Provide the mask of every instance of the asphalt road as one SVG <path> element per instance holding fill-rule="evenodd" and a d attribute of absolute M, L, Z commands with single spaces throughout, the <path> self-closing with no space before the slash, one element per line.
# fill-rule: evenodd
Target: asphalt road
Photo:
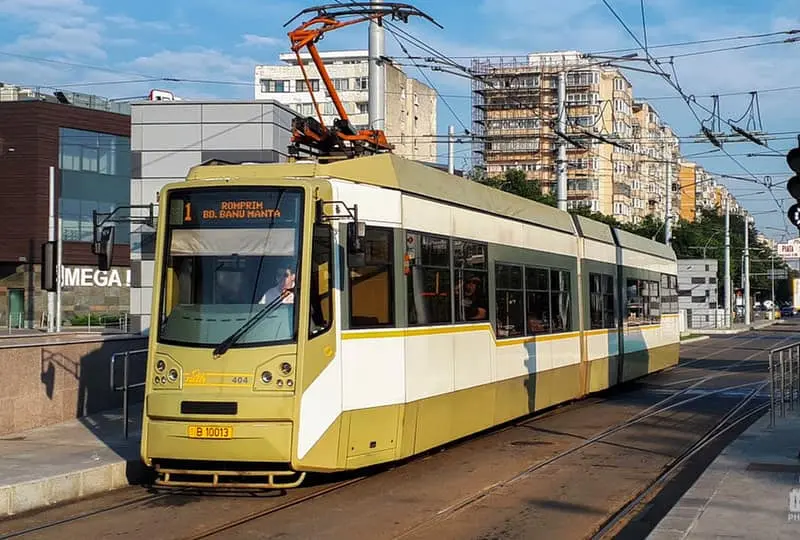
<path fill-rule="evenodd" d="M 766 403 L 767 350 L 795 340 L 800 326 L 790 322 L 758 331 L 717 337 L 681 347 L 681 365 L 606 393 L 471 438 L 397 465 L 349 475 L 339 475 L 283 493 L 238 493 L 154 492 L 142 487 L 135 487 L 0 522 L 0 532 L 30 531 L 23 538 L 253 538 L 485 539 L 502 538 L 588 538 L 661 474 L 664 470 L 738 405 L 743 413 Z M 614 531 L 618 538 L 643 538 L 731 438 L 756 419 L 755 415 L 696 456 L 659 493 Z"/>

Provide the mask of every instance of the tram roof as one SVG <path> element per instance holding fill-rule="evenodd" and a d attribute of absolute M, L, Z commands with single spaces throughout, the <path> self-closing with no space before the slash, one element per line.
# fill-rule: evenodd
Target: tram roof
<path fill-rule="evenodd" d="M 397 190 L 408 193 L 516 219 L 573 234 L 575 230 L 570 215 L 555 208 L 489 187 L 468 179 L 456 176 L 421 163 L 388 153 L 322 164 L 310 162 L 271 164 L 213 165 L 192 167 L 186 180 L 200 180 L 221 175 L 233 178 L 328 177 Z"/>
<path fill-rule="evenodd" d="M 257 163 L 197 165 L 189 171 L 187 182 L 222 176 L 239 179 L 302 178 L 323 177 L 334 178 L 387 188 L 512 218 L 572 234 L 576 232 L 570 214 L 544 204 L 502 191 L 390 153 L 386 153 L 322 164 L 312 161 L 266 164 Z M 675 261 L 675 254 L 670 247 L 624 231 L 615 229 L 620 246 Z M 611 244 L 616 244 L 609 225 L 579 216 L 578 221 L 583 236 Z"/>

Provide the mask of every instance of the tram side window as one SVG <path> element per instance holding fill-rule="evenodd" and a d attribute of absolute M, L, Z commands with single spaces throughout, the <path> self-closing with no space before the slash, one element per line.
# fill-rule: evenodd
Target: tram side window
<path fill-rule="evenodd" d="M 550 270 L 551 282 L 551 296 L 552 332 L 566 332 L 571 330 L 570 303 L 570 273 L 562 270 Z"/>
<path fill-rule="evenodd" d="M 549 269 L 545 268 L 526 268 L 525 277 L 526 301 L 526 311 L 527 335 L 534 335 L 552 332 L 552 313 L 550 303 L 550 293 L 549 288 L 550 284 Z"/>
<path fill-rule="evenodd" d="M 451 303 L 451 291 L 450 242 L 448 238 L 412 233 L 407 233 L 406 254 L 408 265 L 406 272 L 408 296 L 408 325 L 419 325 L 448 323 L 452 322 Z"/>
<path fill-rule="evenodd" d="M 660 321 L 660 306 L 659 283 L 654 281 L 628 279 L 626 283 L 627 313 L 627 323 L 631 326 L 656 323 Z"/>
<path fill-rule="evenodd" d="M 330 328 L 333 316 L 332 292 L 333 288 L 332 258 L 332 231 L 329 225 L 314 225 L 311 261 L 310 312 L 309 331 L 310 337 L 321 334 Z"/>
<path fill-rule="evenodd" d="M 363 243 L 365 251 L 364 265 L 349 267 L 350 328 L 358 328 L 388 326 L 394 326 L 393 246 L 391 229 L 387 229 L 367 226 Z"/>
<path fill-rule="evenodd" d="M 590 273 L 589 277 L 590 281 L 590 327 L 593 329 L 613 329 L 617 326 L 616 322 L 614 304 L 614 283 L 613 276 L 604 274 Z"/>
<path fill-rule="evenodd" d="M 677 278 L 674 276 L 662 274 L 661 279 L 661 310 L 662 314 L 671 314 L 678 313 Z"/>
<path fill-rule="evenodd" d="M 507 338 L 523 336 L 525 332 L 525 313 L 523 279 L 523 269 L 519 266 L 496 264 L 495 268 L 496 280 L 496 301 L 497 313 L 496 334 L 498 338 Z"/>
<path fill-rule="evenodd" d="M 455 302 L 455 318 L 457 322 L 470 321 L 483 321 L 488 320 L 488 276 L 486 256 L 487 246 L 483 244 L 458 240 L 453 240 L 453 254 L 455 278 L 454 296 Z"/>

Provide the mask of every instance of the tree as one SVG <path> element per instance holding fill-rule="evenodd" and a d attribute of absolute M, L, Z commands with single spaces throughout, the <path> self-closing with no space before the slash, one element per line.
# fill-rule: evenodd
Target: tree
<path fill-rule="evenodd" d="M 527 179 L 525 174 L 522 170 L 512 169 L 505 172 L 502 176 L 484 179 L 481 183 L 508 193 L 514 194 L 528 199 L 555 207 L 557 202 L 554 196 L 550 194 L 544 195 L 538 181 Z"/>

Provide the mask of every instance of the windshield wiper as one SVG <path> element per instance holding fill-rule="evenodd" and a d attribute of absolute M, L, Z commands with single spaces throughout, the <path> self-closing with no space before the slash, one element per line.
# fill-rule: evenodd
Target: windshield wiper
<path fill-rule="evenodd" d="M 213 351 L 213 357 L 216 359 L 223 355 L 227 350 L 256 324 L 266 316 L 277 308 L 287 296 L 293 292 L 293 289 L 286 289 L 276 298 L 263 308 L 233 333 L 217 345 Z"/>

